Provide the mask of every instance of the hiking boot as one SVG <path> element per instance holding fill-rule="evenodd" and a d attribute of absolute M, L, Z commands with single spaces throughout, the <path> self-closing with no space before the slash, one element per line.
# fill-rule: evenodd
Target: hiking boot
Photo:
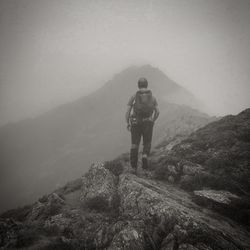
<path fill-rule="evenodd" d="M 138 148 L 131 148 L 130 153 L 130 164 L 132 168 L 132 169 L 136 169 L 137 168 L 138 156 Z"/>
<path fill-rule="evenodd" d="M 148 169 L 148 162 L 147 155 L 143 155 L 142 158 L 142 168 L 144 169 Z"/>

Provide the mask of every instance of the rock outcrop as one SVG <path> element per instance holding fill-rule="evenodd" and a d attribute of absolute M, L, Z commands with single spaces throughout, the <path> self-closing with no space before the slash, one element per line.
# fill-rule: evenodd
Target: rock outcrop
<path fill-rule="evenodd" d="M 230 205 L 232 202 L 232 200 L 238 200 L 240 199 L 238 196 L 227 191 L 209 190 L 197 190 L 199 191 L 194 191 L 194 195 L 199 199 L 202 201 L 206 202 L 210 202 L 216 204 L 226 205 Z"/>
<path fill-rule="evenodd" d="M 198 207 L 188 201 L 188 195 L 183 192 L 172 189 L 167 186 L 161 185 L 151 180 L 147 180 L 126 174 L 120 176 L 119 192 L 121 197 L 121 206 L 122 214 L 134 220 L 142 220 L 144 223 L 144 230 L 150 237 L 151 247 L 158 249 L 214 249 L 241 249 L 242 242 L 238 241 L 233 235 L 230 227 L 218 226 L 219 222 L 200 212 Z"/>
<path fill-rule="evenodd" d="M 166 250 L 205 250 L 209 249 L 236 250 L 250 249 L 250 234 L 246 229 L 228 218 L 224 217 L 209 209 L 205 211 L 192 200 L 192 195 L 174 185 L 148 178 L 142 171 L 139 177 L 126 172 L 128 168 L 125 162 L 120 161 L 126 171 L 117 176 L 112 173 L 112 169 L 108 170 L 104 164 L 94 164 L 82 179 L 82 186 L 70 184 L 76 188 L 71 189 L 65 188 L 41 199 L 33 205 L 23 222 L 15 222 L 8 219 L 2 220 L 0 224 L 1 236 L 0 246 L 4 249 L 52 249 L 103 249 L 114 250 L 118 249 L 125 250 L 155 249 Z M 100 202 L 100 196 L 102 202 L 106 202 L 106 209 Z M 75 199 L 80 202 L 71 202 Z"/>
<path fill-rule="evenodd" d="M 215 122 L 210 123 L 194 132 L 189 136 L 180 140 L 179 135 L 176 139 L 177 143 L 168 150 L 169 143 L 171 146 L 175 140 L 162 142 L 153 153 L 151 159 L 155 178 L 170 183 L 176 184 L 185 190 L 191 192 L 205 190 L 217 190 L 212 192 L 209 199 L 205 195 L 206 191 L 202 191 L 202 193 L 194 193 L 193 200 L 205 207 L 209 207 L 225 215 L 250 228 L 250 170 L 249 166 L 250 160 L 250 109 L 246 109 L 237 115 L 233 116 L 229 115 Z M 232 201 L 226 205 L 216 201 L 216 194 L 220 193 L 222 200 L 230 193 L 235 197 L 239 197 L 239 199 L 231 199 Z"/>
<path fill-rule="evenodd" d="M 138 175 L 131 174 L 128 155 L 124 155 L 111 162 L 93 164 L 83 178 L 72 182 L 50 194 L 43 197 L 33 205 L 9 211 L 0 216 L 0 249 L 38 249 L 42 250 L 59 249 L 80 250 L 84 249 L 135 250 L 243 250 L 250 249 L 250 204 L 248 194 L 249 155 L 247 151 L 249 144 L 249 132 L 250 110 L 239 114 L 239 121 L 234 117 L 227 117 L 194 133 L 188 138 L 176 145 L 170 150 L 165 143 L 153 151 L 149 163 L 150 167 L 147 171 L 139 168 Z M 223 129 L 222 134 L 217 138 L 218 131 Z M 218 168 L 212 168 L 213 163 Z M 229 139 L 226 135 L 234 137 Z M 229 163 L 232 156 L 233 162 Z"/>
<path fill-rule="evenodd" d="M 113 199 L 114 199 L 116 192 L 116 181 L 115 177 L 112 173 L 112 172 L 108 170 L 104 167 L 102 163 L 96 163 L 98 164 L 93 164 L 90 169 L 87 173 L 83 178 L 82 195 L 81 200 L 86 203 L 102 203 L 103 207 L 108 206 L 106 207 L 111 207 Z"/>

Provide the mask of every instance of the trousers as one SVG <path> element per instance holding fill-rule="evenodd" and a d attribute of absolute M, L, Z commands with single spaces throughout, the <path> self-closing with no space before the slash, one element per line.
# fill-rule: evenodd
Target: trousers
<path fill-rule="evenodd" d="M 150 154 L 152 138 L 153 131 L 153 127 L 154 123 L 151 121 L 144 121 L 133 124 L 132 123 L 131 130 L 131 140 L 132 146 L 131 144 L 130 159 L 130 163 L 132 167 L 133 168 L 137 168 L 138 156 L 139 147 L 141 139 L 142 137 L 143 139 L 143 154 L 149 155 Z"/>

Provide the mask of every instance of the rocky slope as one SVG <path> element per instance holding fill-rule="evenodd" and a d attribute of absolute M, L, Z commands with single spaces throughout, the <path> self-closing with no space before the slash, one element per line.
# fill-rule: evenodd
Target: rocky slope
<path fill-rule="evenodd" d="M 182 103 L 188 104 L 197 103 L 196 99 L 187 91 L 171 80 L 159 70 L 150 66 L 129 68 L 116 75 L 100 89 L 90 95 L 70 103 L 63 105 L 40 116 L 17 123 L 8 125 L 0 129 L 0 201 L 0 211 L 33 201 L 43 194 L 51 191 L 70 180 L 74 179 L 88 169 L 91 162 L 108 160 L 128 150 L 130 137 L 127 131 L 124 118 L 128 99 L 137 90 L 136 82 L 139 77 L 144 76 L 148 78 L 150 86 L 159 102 L 161 114 L 155 128 L 155 144 L 159 141 L 163 134 L 170 136 L 182 133 L 189 133 L 210 121 L 210 117 L 198 111 L 182 105 L 168 103 L 174 99 L 181 100 L 178 96 L 182 96 Z"/>
<path fill-rule="evenodd" d="M 246 149 L 248 144 L 250 113 L 248 109 L 236 116 L 229 116 L 208 125 L 191 134 L 188 138 L 180 141 L 178 137 L 169 141 L 163 141 L 152 153 L 150 160 L 150 169 L 144 171 L 139 165 L 139 171 L 137 176 L 130 173 L 129 156 L 125 154 L 110 162 L 93 164 L 88 171 L 82 178 L 69 183 L 49 195 L 44 196 L 32 205 L 6 212 L 1 216 L 0 227 L 0 246 L 4 249 L 98 249 L 135 249 L 188 250 L 223 250 L 250 249 L 249 215 L 250 207 L 248 192 L 248 185 L 241 184 L 247 182 L 249 167 Z M 197 162 L 198 157 L 189 157 L 197 152 L 195 141 L 201 141 L 206 145 L 210 141 L 209 148 L 200 148 L 204 155 L 209 157 L 226 152 L 233 155 L 236 145 L 238 152 L 243 153 L 238 155 L 238 169 L 245 167 L 245 177 L 237 178 L 229 171 L 225 172 L 228 165 L 220 165 L 221 169 L 214 169 L 202 162 Z M 217 174 L 221 178 L 227 179 L 233 186 L 217 180 Z M 232 139 L 232 133 L 235 144 L 228 145 L 228 140 Z M 193 149 L 188 151 L 182 150 Z"/>
<path fill-rule="evenodd" d="M 235 116 L 230 115 L 209 124 L 199 129 L 183 140 L 178 144 L 178 136 L 171 141 L 164 141 L 157 146 L 158 150 L 153 158 L 155 159 L 155 163 L 159 162 L 159 165 L 167 165 L 171 162 L 177 172 L 176 175 L 176 181 L 180 181 L 183 185 L 189 186 L 190 189 L 201 187 L 205 185 L 211 188 L 223 188 L 229 191 L 232 191 L 242 195 L 250 195 L 250 169 L 249 165 L 250 161 L 250 109 L 247 109 Z M 196 174 L 189 181 L 187 175 L 192 171 Z M 168 164 L 163 164 L 164 160 Z"/>
<path fill-rule="evenodd" d="M 172 185 L 149 178 L 148 173 L 141 170 L 138 177 L 128 172 L 127 164 L 124 158 L 112 163 L 100 164 L 94 164 L 83 178 L 83 180 L 72 183 L 41 199 L 31 206 L 4 214 L 5 219 L 2 219 L 0 225 L 1 239 L 0 243 L 3 249 L 102 249 L 126 249 L 130 250 L 145 249 L 179 250 L 236 249 L 250 249 L 250 234 L 246 229 L 235 222 L 209 209 L 205 209 L 195 203 L 192 199 L 192 195 Z"/>
<path fill-rule="evenodd" d="M 230 217 L 239 222 L 248 226 L 250 225 L 250 163 L 250 142 L 249 138 L 250 130 L 250 109 L 247 109 L 235 116 L 230 115 L 209 124 L 199 129 L 186 138 L 181 137 L 177 137 L 161 142 L 158 146 L 152 157 L 156 178 L 177 184 L 184 189 L 190 191 L 194 191 L 195 199 L 199 204 L 211 207 L 221 213 Z"/>

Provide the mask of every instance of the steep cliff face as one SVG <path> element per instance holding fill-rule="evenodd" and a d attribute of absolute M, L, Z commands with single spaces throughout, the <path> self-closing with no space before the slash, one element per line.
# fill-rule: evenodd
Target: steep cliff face
<path fill-rule="evenodd" d="M 139 177 L 129 173 L 130 169 L 127 162 L 127 158 L 123 156 L 115 161 L 104 164 L 93 164 L 88 172 L 82 179 L 71 183 L 51 194 L 42 198 L 31 206 L 19 210 L 11 211 L 3 216 L 0 224 L 1 234 L 0 246 L 6 249 L 100 249 L 130 249 L 134 250 L 143 249 L 180 250 L 235 249 L 250 249 L 250 235 L 246 228 L 208 208 L 204 209 L 193 201 L 191 194 L 171 184 L 152 179 L 150 172 L 139 170 Z"/>

